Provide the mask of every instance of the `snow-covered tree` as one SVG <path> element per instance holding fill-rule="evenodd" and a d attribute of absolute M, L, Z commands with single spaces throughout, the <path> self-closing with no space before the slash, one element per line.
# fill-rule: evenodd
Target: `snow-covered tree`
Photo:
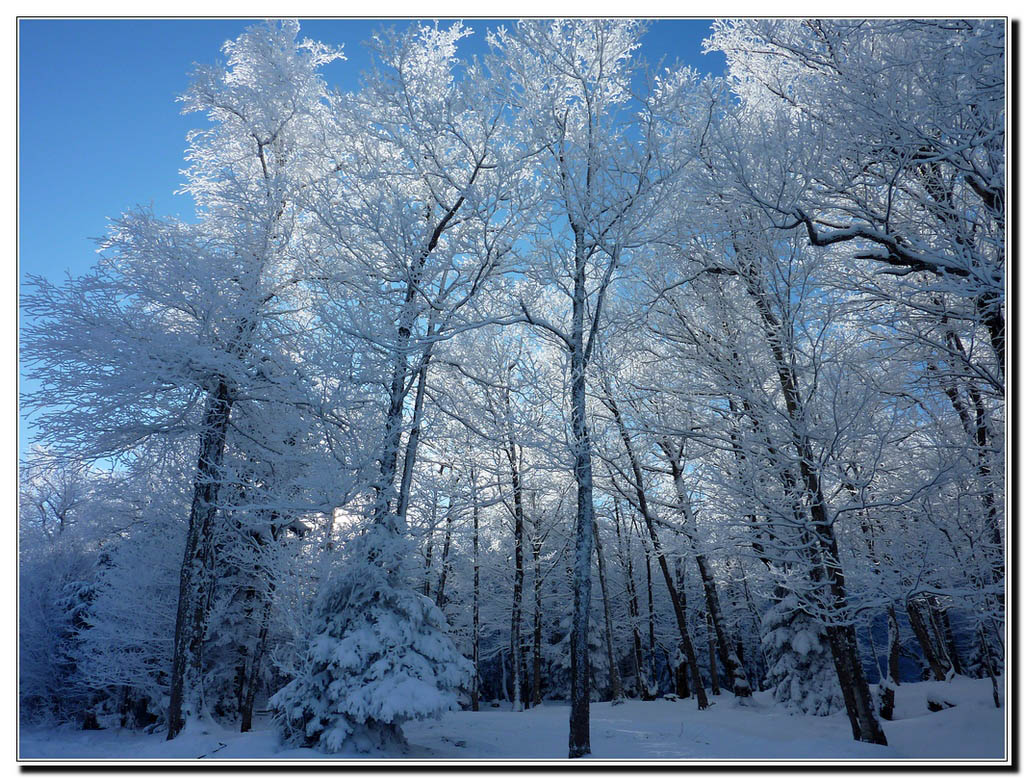
<path fill-rule="evenodd" d="M 299 720 L 308 741 L 327 751 L 339 750 L 347 739 L 361 749 L 399 738 L 404 720 L 436 715 L 454 703 L 454 688 L 467 678 L 467 665 L 448 636 L 443 616 L 430 600 L 408 588 L 401 573 L 410 548 L 406 524 L 409 478 L 398 479 L 406 399 L 415 385 L 414 433 L 405 438 L 404 476 L 414 473 L 423 388 L 435 343 L 458 330 L 482 324 L 475 299 L 512 245 L 520 213 L 519 173 L 503 142 L 503 111 L 476 65 L 458 75 L 457 42 L 470 31 L 457 22 L 447 27 L 420 25 L 401 33 L 383 33 L 375 39 L 375 68 L 361 92 L 333 100 L 335 175 L 310 191 L 310 205 L 318 215 L 316 234 L 329 243 L 326 289 L 339 328 L 362 341 L 385 389 L 372 470 L 358 509 L 365 525 L 341 571 L 324 582 L 306 660 L 315 680 L 299 678 L 274 698 L 287 735 L 293 737 Z M 401 682 L 410 698 L 398 701 L 388 683 Z M 366 677 L 360 653 L 370 652 L 376 662 Z M 363 307 L 354 310 L 345 302 L 358 299 Z M 379 685 L 363 686 L 372 677 L 382 678 Z"/>
<path fill-rule="evenodd" d="M 455 706 L 457 690 L 468 682 L 471 669 L 448 636 L 444 616 L 432 601 L 410 588 L 404 579 L 405 566 L 411 556 L 408 540 L 397 536 L 384 524 L 373 524 L 346 545 L 346 557 L 338 573 L 323 586 L 316 607 L 313 632 L 298 676 L 271 699 L 287 741 L 335 753 L 348 747 L 364 752 L 404 743 L 400 725 L 410 720 L 439 715 Z"/>
<path fill-rule="evenodd" d="M 588 645 L 594 513 L 593 470 L 587 404 L 587 369 L 601 333 L 603 311 L 612 285 L 643 233 L 654 206 L 669 194 L 675 173 L 691 161 L 689 155 L 662 157 L 665 118 L 679 109 L 686 114 L 692 82 L 684 77 L 670 84 L 660 82 L 640 104 L 630 102 L 642 27 L 636 20 L 520 21 L 514 30 L 501 29 L 489 38 L 505 97 L 517 110 L 524 146 L 540 149 L 538 173 L 547 216 L 531 237 L 536 249 L 527 273 L 531 283 L 521 291 L 518 304 L 523 319 L 562 349 L 570 377 L 571 446 L 577 491 L 573 637 L 571 641 L 572 693 L 569 757 L 589 754 L 589 670 Z"/>

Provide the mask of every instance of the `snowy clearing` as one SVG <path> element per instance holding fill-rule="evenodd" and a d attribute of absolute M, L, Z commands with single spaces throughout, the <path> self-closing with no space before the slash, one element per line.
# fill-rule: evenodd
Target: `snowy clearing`
<path fill-rule="evenodd" d="M 1004 759 L 1004 711 L 993 707 L 989 682 L 955 677 L 950 683 L 925 682 L 901 686 L 897 694 L 896 720 L 883 723 L 890 745 L 884 747 L 852 741 L 846 715 L 823 717 L 792 716 L 772 704 L 769 693 L 758 693 L 748 706 L 739 706 L 731 696 L 721 695 L 707 711 L 699 712 L 692 700 L 592 704 L 592 759 L 776 760 L 805 759 Z M 101 731 L 22 729 L 20 741 L 20 759 L 129 759 L 136 760 L 368 758 L 389 759 L 564 759 L 566 751 L 569 707 L 562 704 L 547 703 L 521 713 L 487 707 L 479 712 L 460 711 L 447 714 L 439 721 L 412 722 L 404 728 L 409 744 L 405 753 L 343 754 L 329 756 L 310 749 L 282 749 L 269 719 L 258 721 L 256 731 L 244 735 L 227 729 L 187 732 L 171 743 L 161 733 L 150 735 L 115 730 Z M 936 712 L 928 712 L 927 699 L 938 695 L 956 706 Z"/>

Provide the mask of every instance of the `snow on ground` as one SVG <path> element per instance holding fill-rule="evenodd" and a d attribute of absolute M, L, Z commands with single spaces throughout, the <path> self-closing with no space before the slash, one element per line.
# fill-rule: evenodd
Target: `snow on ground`
<path fill-rule="evenodd" d="M 823 718 L 790 715 L 772 704 L 769 693 L 759 693 L 745 706 L 723 693 L 707 711 L 698 711 L 693 700 L 591 704 L 592 759 L 670 759 L 713 760 L 752 759 L 1002 759 L 1004 755 L 1004 710 L 994 708 L 989 681 L 955 678 L 950 683 L 928 682 L 899 686 L 895 721 L 882 723 L 890 745 L 885 747 L 854 742 L 845 714 Z M 564 759 L 568 740 L 568 705 L 547 703 L 521 713 L 487 707 L 478 712 L 460 711 L 447 714 L 440 720 L 407 723 L 405 730 L 409 745 L 404 753 L 327 755 L 308 749 L 282 749 L 269 719 L 258 722 L 256 731 L 245 734 L 211 725 L 189 728 L 172 742 L 160 734 L 147 735 L 119 730 L 84 731 L 63 727 L 55 729 L 21 728 L 20 759 L 129 759 L 133 760 L 216 759 L 316 759 L 346 757 L 390 759 Z M 954 702 L 955 707 L 931 713 L 926 705 L 930 697 Z"/>

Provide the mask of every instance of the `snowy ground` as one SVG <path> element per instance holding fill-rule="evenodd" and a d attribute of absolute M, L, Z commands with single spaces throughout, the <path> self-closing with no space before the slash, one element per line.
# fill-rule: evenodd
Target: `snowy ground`
<path fill-rule="evenodd" d="M 948 683 L 928 682 L 901 686 L 897 693 L 896 721 L 883 722 L 889 748 L 853 742 L 845 714 L 826 718 L 792 716 L 773 707 L 767 693 L 758 694 L 747 706 L 739 706 L 731 696 L 723 693 L 707 711 L 699 712 L 692 700 L 592 704 L 591 711 L 592 759 L 768 760 L 773 759 L 1002 759 L 1004 755 L 1004 711 L 993 707 L 990 682 L 956 678 Z M 409 746 L 405 753 L 351 754 L 358 758 L 401 759 L 564 759 L 568 740 L 568 706 L 547 703 L 518 714 L 506 709 L 452 712 L 439 721 L 409 723 L 405 728 Z M 251 734 L 213 728 L 188 730 L 171 743 L 162 734 L 148 735 L 112 730 L 87 732 L 63 727 L 55 730 L 21 728 L 20 759 L 155 759 L 288 759 L 333 758 L 308 749 L 281 749 L 270 721 L 263 720 Z M 927 711 L 928 697 L 955 702 L 955 707 L 935 712 Z"/>

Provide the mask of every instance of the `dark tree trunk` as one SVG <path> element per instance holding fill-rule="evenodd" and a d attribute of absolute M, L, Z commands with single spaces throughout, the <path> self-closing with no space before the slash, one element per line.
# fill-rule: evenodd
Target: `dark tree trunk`
<path fill-rule="evenodd" d="M 693 547 L 697 564 L 704 590 L 708 611 L 717 641 L 718 654 L 729 680 L 731 689 L 736 696 L 742 698 L 751 696 L 751 690 L 745 669 L 735 652 L 732 637 L 724 620 L 717 587 L 712 569 L 705 555 L 697 551 L 699 541 L 697 537 L 694 519 L 683 484 L 682 449 L 676 451 L 671 448 L 666 440 L 661 442 L 661 447 L 669 463 L 681 511 L 683 512 L 690 541 Z"/>
<path fill-rule="evenodd" d="M 890 604 L 887 617 L 888 631 L 887 672 L 886 678 L 881 685 L 880 717 L 886 720 L 892 720 L 894 715 L 895 695 L 896 688 L 899 684 L 899 634 L 898 623 L 894 607 Z"/>
<path fill-rule="evenodd" d="M 473 527 L 473 613 L 472 658 L 474 671 L 471 694 L 471 707 L 473 711 L 479 711 L 479 648 L 480 626 L 479 601 L 480 587 L 479 542 L 479 507 L 475 475 L 475 470 L 471 468 L 470 472 L 472 499 Z"/>
<path fill-rule="evenodd" d="M 983 624 L 979 624 L 978 629 L 978 634 L 981 651 L 982 660 L 987 674 L 991 680 L 993 699 L 996 708 L 1001 708 L 998 680 L 998 676 L 990 648 L 986 638 Z"/>
<path fill-rule="evenodd" d="M 706 613 L 707 632 L 709 663 L 709 670 L 712 692 L 713 696 L 719 696 L 721 692 L 719 682 L 717 665 L 715 657 L 716 649 L 715 650 L 714 628 L 710 615 Z"/>
<path fill-rule="evenodd" d="M 750 592 L 746 573 L 743 567 L 743 563 L 740 559 L 738 563 L 741 571 L 742 590 L 747 609 L 755 628 L 755 634 L 759 636 L 762 632 L 762 622 Z M 764 680 L 767 670 L 767 663 L 764 658 L 763 644 L 757 640 L 757 655 L 749 658 L 750 664 L 754 671 L 753 681 L 758 690 L 764 691 Z"/>
<path fill-rule="evenodd" d="M 373 522 L 379 524 L 387 522 L 394 533 L 405 532 L 405 518 L 402 510 L 408 503 L 404 473 L 402 490 L 395 500 L 394 488 L 402 430 L 404 404 L 409 387 L 405 385 L 409 376 L 408 354 L 414 325 L 420 315 L 415 302 L 427 260 L 465 201 L 465 196 L 460 196 L 435 224 L 426 243 L 415 257 L 410 260 L 402 307 L 399 312 L 397 334 L 389 393 L 389 404 L 385 419 L 383 440 L 378 461 L 379 479 L 375 485 L 376 497 L 371 513 Z M 407 465 L 410 480 L 413 470 L 419 431 L 407 449 Z M 424 383 L 432 346 L 428 343 L 423 355 L 418 378 Z M 435 334 L 433 320 L 428 323 L 428 336 Z M 481 167 L 477 166 L 469 181 L 474 180 Z"/>
<path fill-rule="evenodd" d="M 501 688 L 506 701 L 511 701 L 512 696 L 508 686 L 507 661 L 507 652 L 503 650 L 501 653 L 501 669 L 502 673 L 501 682 Z"/>
<path fill-rule="evenodd" d="M 425 552 L 424 569 L 423 596 L 430 598 L 432 590 L 431 581 L 431 577 L 433 556 L 434 534 L 436 528 L 438 495 L 436 489 L 432 490 L 430 517 L 430 522 L 427 531 L 427 540 Z M 441 468 L 443 473 L 443 464 Z"/>
<path fill-rule="evenodd" d="M 874 715 L 873 706 L 860 663 L 856 646 L 856 637 L 852 626 L 832 626 L 825 628 L 832 651 L 833 661 L 844 697 L 855 740 L 884 745 L 888 745 L 885 736 Z"/>
<path fill-rule="evenodd" d="M 851 624 L 826 625 L 834 664 L 855 740 L 887 746 L 887 740 L 874 712 L 874 707 L 860 660 L 855 629 Z M 827 520 L 822 493 L 816 477 L 810 473 L 809 459 L 801 460 L 801 469 L 809 491 L 814 497 L 811 507 L 812 525 L 820 547 L 820 563 L 821 579 L 827 584 L 832 607 L 836 613 L 845 613 L 847 608 L 845 577 L 840 564 L 838 550 L 831 524 Z"/>
<path fill-rule="evenodd" d="M 199 715 L 202 702 L 202 649 L 209 614 L 208 603 L 213 584 L 213 533 L 220 487 L 221 469 L 233 399 L 226 382 L 221 380 L 208 396 L 204 413 L 196 475 L 184 555 L 181 567 L 178 605 L 176 618 L 168 713 L 168 741 L 177 736 L 184 724 L 183 715 Z"/>
<path fill-rule="evenodd" d="M 677 661 L 675 667 L 675 680 L 676 692 L 679 697 L 684 699 L 690 696 L 689 684 L 687 678 L 687 664 L 681 648 L 677 646 Z M 686 610 L 685 569 L 682 558 L 677 558 L 675 564 L 675 576 L 677 589 L 682 607 Z"/>
<path fill-rule="evenodd" d="M 238 646 L 238 659 L 235 667 L 234 680 L 234 689 L 236 706 L 239 711 L 243 710 L 246 691 L 246 686 L 248 675 L 249 658 L 248 651 L 248 647 L 243 643 Z M 246 616 L 251 618 L 251 613 Z"/>
<path fill-rule="evenodd" d="M 372 512 L 373 523 L 380 524 L 386 523 L 392 510 L 396 510 L 396 520 L 400 518 L 397 514 L 397 504 L 393 501 L 394 493 L 394 482 L 397 470 L 397 462 L 401 439 L 403 409 L 407 390 L 405 386 L 408 368 L 406 351 L 411 335 L 411 323 L 402 323 L 399 328 L 399 350 L 395 357 L 389 394 L 389 406 L 386 414 L 384 432 L 380 457 L 378 461 L 379 473 L 379 480 L 375 486 L 376 496 Z M 407 294 L 407 307 L 412 295 L 411 286 Z M 404 524 L 395 523 L 395 529 L 404 529 Z M 412 466 L 409 470 L 411 479 Z"/>
<path fill-rule="evenodd" d="M 423 587 L 423 595 L 428 598 L 431 598 L 432 590 L 430 576 L 432 565 L 433 543 L 432 532 L 427 544 L 425 555 L 425 567 Z"/>
<path fill-rule="evenodd" d="M 585 268 L 587 259 L 582 229 L 575 228 L 575 268 L 572 329 L 570 350 L 572 447 L 574 455 L 574 472 L 577 488 L 573 596 L 573 617 L 570 645 L 571 701 L 568 756 L 573 759 L 591 753 L 589 694 L 590 686 L 588 642 L 591 596 L 591 562 L 593 554 L 593 478 L 590 439 L 586 411 L 586 385 L 585 374 L 587 358 L 584 335 L 584 315 L 587 301 Z M 588 346 L 594 345 L 592 337 Z"/>
<path fill-rule="evenodd" d="M 734 648 L 733 641 L 723 617 L 718 590 L 711 567 L 703 554 L 696 554 L 696 560 L 703 584 L 709 622 L 717 642 L 718 653 L 736 697 L 744 698 L 751 696 L 751 689 L 746 676 L 746 672 Z"/>
<path fill-rule="evenodd" d="M 784 349 L 784 328 L 771 309 L 761 283 L 756 261 L 745 262 L 744 275 L 748 292 L 759 312 L 793 432 L 792 442 L 796 453 L 805 497 L 810 506 L 811 529 L 817 542 L 822 574 L 830 595 L 830 607 L 836 614 L 844 614 L 847 607 L 846 585 L 832 523 L 829 519 L 824 495 L 815 467 L 810 441 L 802 431 L 805 413 L 796 372 Z M 854 739 L 887 746 L 884 733 L 875 716 L 870 694 L 860 661 L 854 628 L 849 625 L 828 625 L 826 629 L 840 686 L 842 690 Z M 738 255 L 743 256 L 744 252 L 736 245 Z"/>
<path fill-rule="evenodd" d="M 599 581 L 601 588 L 603 605 L 605 633 L 605 645 L 609 663 L 610 685 L 611 700 L 613 704 L 620 704 L 625 700 L 614 651 L 613 629 L 612 625 L 610 601 L 607 584 L 603 549 L 595 516 L 594 535 L 595 548 L 598 562 Z"/>
<path fill-rule="evenodd" d="M 943 665 L 949 668 L 950 672 L 956 673 L 949 644 L 946 639 L 946 633 L 942 617 L 943 613 L 935 597 L 927 594 L 926 599 L 928 604 L 927 613 L 929 620 L 930 634 L 934 637 L 936 649 L 940 654 Z"/>
<path fill-rule="evenodd" d="M 621 525 L 622 525 L 618 500 L 614 500 L 614 512 L 620 556 L 626 575 L 627 601 L 632 637 L 632 655 L 636 685 L 635 694 L 642 699 L 646 699 L 648 695 L 645 677 L 645 661 L 643 655 L 641 635 L 639 628 L 639 604 L 633 570 L 631 550 L 628 543 L 624 542 Z"/>
<path fill-rule="evenodd" d="M 246 692 L 243 705 L 241 709 L 241 721 L 240 732 L 247 732 L 251 730 L 256 693 L 258 688 L 262 661 L 267 641 L 272 603 L 268 595 L 264 604 L 260 621 L 260 628 L 249 666 L 246 683 Z"/>
<path fill-rule="evenodd" d="M 446 588 L 446 584 L 449 571 L 449 555 L 451 543 L 453 520 L 453 507 L 451 501 L 451 496 L 448 497 L 449 503 L 446 514 L 445 532 L 442 550 L 441 568 L 435 602 L 438 608 L 444 609 L 446 602 L 445 594 Z"/>
<path fill-rule="evenodd" d="M 909 622 L 931 672 L 932 678 L 939 681 L 944 681 L 951 668 L 946 661 L 943 653 L 936 644 L 936 637 L 933 633 L 933 620 L 930 613 L 931 606 L 925 597 L 915 597 L 908 601 L 906 607 Z"/>
<path fill-rule="evenodd" d="M 632 573 L 632 564 L 629 565 L 627 584 L 629 599 L 629 608 L 633 642 L 633 652 L 634 674 L 636 681 L 636 695 L 645 700 L 651 697 L 648 687 L 646 665 L 640 628 L 639 601 Z"/>
<path fill-rule="evenodd" d="M 650 554 L 645 547 L 645 559 L 648 617 L 648 628 L 647 656 L 649 661 L 650 695 L 652 700 L 658 696 L 658 679 L 656 669 L 655 613 L 653 594 L 653 581 L 651 573 Z"/>
<path fill-rule="evenodd" d="M 678 697 L 682 699 L 687 699 L 690 695 L 687 677 L 687 666 L 685 660 L 680 657 L 680 661 L 676 664 L 674 669 L 675 691 Z"/>
<path fill-rule="evenodd" d="M 947 654 L 952 664 L 953 670 L 956 674 L 960 675 L 964 674 L 963 664 L 956 645 L 948 610 L 940 610 L 938 616 L 942 628 L 944 640 L 947 647 Z"/>
<path fill-rule="evenodd" d="M 521 620 L 524 576 L 524 552 L 523 548 L 525 528 L 522 487 L 519 455 L 511 422 L 511 406 L 507 388 L 504 397 L 506 411 L 506 456 L 510 467 L 513 495 L 514 545 L 514 567 L 511 624 L 511 643 L 513 670 L 513 684 L 514 688 L 513 711 L 523 711 L 522 692 L 523 682 L 521 674 L 522 662 Z"/>
<path fill-rule="evenodd" d="M 534 581 L 533 586 L 534 596 L 533 641 L 533 664 L 531 698 L 533 706 L 540 705 L 542 701 L 541 686 L 541 655 L 542 633 L 542 604 L 541 591 L 542 581 L 540 561 L 541 546 L 535 530 L 531 544 L 534 569 Z"/>
<path fill-rule="evenodd" d="M 671 600 L 683 649 L 693 674 L 693 685 L 697 698 L 699 711 L 708 708 L 708 703 L 702 680 L 700 676 L 695 651 L 686 624 L 686 617 L 672 579 L 655 526 L 654 517 L 647 500 L 642 471 L 632 445 L 631 440 L 616 403 L 610 392 L 610 387 L 606 385 L 606 398 L 604 402 L 614 417 L 631 466 L 638 505 L 647 528 L 649 537 Z"/>
<path fill-rule="evenodd" d="M 412 424 L 406 443 L 397 509 L 401 522 L 405 524 L 411 491 L 412 480 L 418 448 L 426 390 L 427 373 L 433 345 L 431 340 L 426 347 L 418 373 Z M 428 333 L 433 334 L 433 322 L 428 328 Z"/>
<path fill-rule="evenodd" d="M 988 414 L 981 393 L 972 380 L 964 381 L 962 390 L 961 383 L 955 376 L 960 370 L 953 365 L 952 376 L 939 376 L 939 382 L 958 416 L 966 436 L 975 450 L 974 460 L 978 477 L 977 482 L 984 511 L 984 524 L 987 537 L 987 556 L 991 562 L 994 581 L 997 585 L 1005 580 L 1004 545 L 999 521 L 1000 507 L 995 495 L 990 460 Z M 965 365 L 971 364 L 966 351 L 958 335 L 950 329 L 946 337 L 948 351 L 958 356 Z M 1004 596 L 1000 592 L 998 600 L 1001 607 L 1004 602 Z M 934 364 L 929 364 L 931 371 L 939 372 Z"/>
<path fill-rule="evenodd" d="M 989 333 L 991 344 L 998 359 L 1001 376 L 1005 376 L 1005 320 L 1000 297 L 993 293 L 986 293 L 979 296 L 977 302 L 981 320 Z"/>

